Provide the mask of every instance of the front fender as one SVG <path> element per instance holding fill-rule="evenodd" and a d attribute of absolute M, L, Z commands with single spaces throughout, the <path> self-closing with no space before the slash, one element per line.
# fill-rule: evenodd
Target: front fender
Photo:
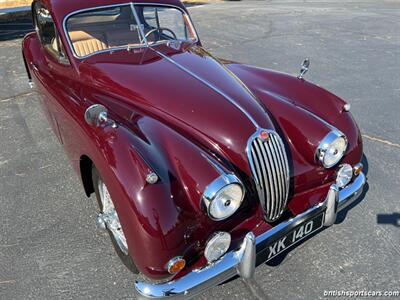
<path fill-rule="evenodd" d="M 345 101 L 332 93 L 312 83 L 287 74 L 271 70 L 240 64 L 230 64 L 228 67 L 256 94 L 263 98 L 263 94 L 276 95 L 289 101 L 294 105 L 312 113 L 336 128 L 345 133 L 351 144 L 348 153 L 353 151 L 361 142 L 360 133 L 357 125 L 351 113 L 344 110 Z M 271 104 L 266 103 L 268 108 Z"/>
<path fill-rule="evenodd" d="M 320 185 L 332 182 L 336 168 L 326 169 L 315 159 L 315 152 L 321 140 L 333 127 L 338 129 L 345 134 L 349 142 L 347 150 L 342 161 L 353 165 L 361 161 L 362 151 L 362 141 L 360 132 L 351 114 L 343 109 L 346 102 L 329 92 L 307 81 L 280 72 L 234 63 L 228 65 L 229 69 L 240 78 L 267 108 L 278 128 L 282 131 L 290 148 L 295 194 L 306 191 Z"/>
<path fill-rule="evenodd" d="M 239 218 L 223 224 L 210 220 L 200 205 L 203 191 L 210 182 L 219 176 L 221 171 L 226 169 L 211 156 L 184 137 L 161 123 L 149 117 L 143 117 L 136 121 L 135 127 L 122 125 L 116 129 L 109 127 L 102 129 L 97 133 L 98 145 L 104 158 L 104 162 L 95 162 L 96 168 L 99 163 L 99 171 L 107 185 L 119 215 L 127 241 L 130 254 L 141 272 L 153 279 L 162 279 L 169 276 L 165 267 L 169 260 L 176 256 L 183 256 L 189 264 L 198 257 L 207 238 L 215 229 L 225 226 L 233 228 L 243 218 Z M 159 181 L 155 184 L 148 184 L 145 179 L 147 174 L 153 170 L 159 177 Z M 245 208 L 242 213 L 246 212 Z"/>

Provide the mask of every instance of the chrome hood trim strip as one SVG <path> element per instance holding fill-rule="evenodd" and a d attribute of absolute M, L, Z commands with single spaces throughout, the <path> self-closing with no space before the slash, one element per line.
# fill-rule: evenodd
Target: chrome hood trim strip
<path fill-rule="evenodd" d="M 255 127 L 256 129 L 260 128 L 258 124 L 252 116 L 241 106 L 233 99 L 225 93 L 220 89 L 215 86 L 205 79 L 199 76 L 180 64 L 164 54 L 151 47 L 148 47 L 151 49 L 163 58 L 165 59 L 176 66 L 183 71 L 204 84 L 227 100 L 243 113 L 252 123 Z"/>

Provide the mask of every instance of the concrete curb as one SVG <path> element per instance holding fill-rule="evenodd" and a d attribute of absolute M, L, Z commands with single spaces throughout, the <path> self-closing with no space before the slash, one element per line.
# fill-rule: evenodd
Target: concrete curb
<path fill-rule="evenodd" d="M 14 22 L 22 20 L 31 20 L 31 7 L 29 6 L 20 6 L 22 7 L 10 8 L 0 9 L 0 23 L 5 23 Z"/>

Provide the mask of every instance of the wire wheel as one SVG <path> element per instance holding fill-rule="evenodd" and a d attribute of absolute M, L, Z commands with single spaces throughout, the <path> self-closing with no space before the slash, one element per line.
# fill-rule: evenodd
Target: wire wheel
<path fill-rule="evenodd" d="M 92 178 L 96 196 L 98 204 L 99 204 L 100 212 L 97 216 L 96 222 L 99 227 L 108 231 L 114 247 L 118 255 L 124 264 L 134 273 L 139 273 L 132 259 L 129 254 L 127 242 L 120 220 L 109 191 L 106 185 L 102 179 L 99 173 L 95 167 L 93 167 L 92 172 Z"/>

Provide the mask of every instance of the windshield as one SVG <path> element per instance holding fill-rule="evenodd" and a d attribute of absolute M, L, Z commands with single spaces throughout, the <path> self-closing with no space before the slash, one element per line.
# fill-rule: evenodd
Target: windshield
<path fill-rule="evenodd" d="M 73 15 L 66 20 L 66 28 L 70 43 L 77 57 L 84 57 L 99 52 L 107 51 L 120 48 L 141 47 L 161 43 L 172 40 L 193 42 L 197 40 L 195 32 L 187 15 L 177 8 L 168 6 L 146 5 L 135 5 L 127 4 L 125 5 L 96 9 L 87 10 Z"/>

